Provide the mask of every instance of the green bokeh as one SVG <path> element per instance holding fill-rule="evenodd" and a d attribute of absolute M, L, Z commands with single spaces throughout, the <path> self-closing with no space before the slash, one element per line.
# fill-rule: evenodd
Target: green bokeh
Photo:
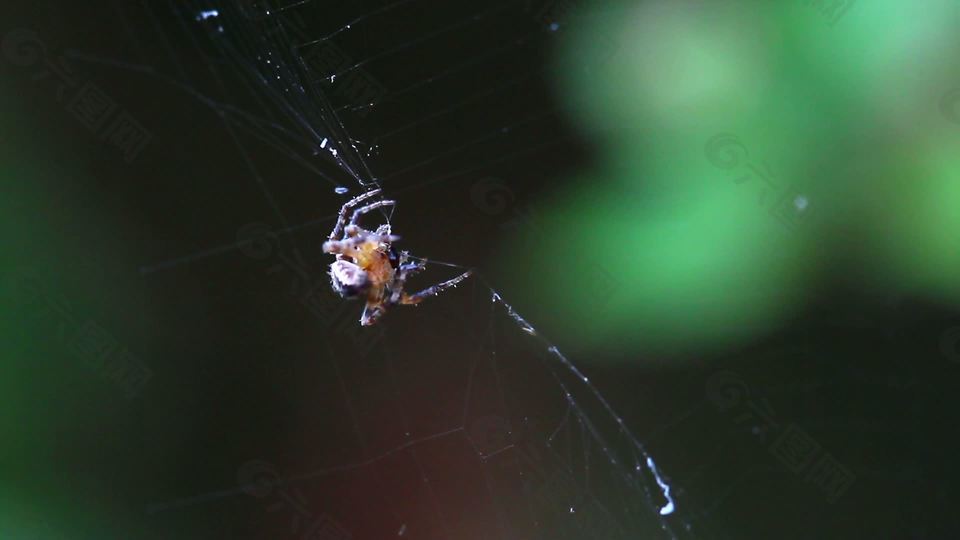
<path fill-rule="evenodd" d="M 960 201 L 960 156 L 955 143 L 935 139 L 916 143 L 910 155 L 898 155 L 890 161 L 889 175 L 879 178 L 876 196 L 868 199 L 861 210 L 870 229 L 866 231 L 871 259 L 883 283 L 893 283 L 923 296 L 956 304 L 960 302 Z"/>
<path fill-rule="evenodd" d="M 141 516 L 130 513 L 120 493 L 129 492 L 138 471 L 148 470 L 140 456 L 117 444 L 118 434 L 135 425 L 142 403 L 126 397 L 94 359 L 78 354 L 76 339 L 85 324 L 96 323 L 121 345 L 151 364 L 150 351 L 137 337 L 150 325 L 142 302 L 142 280 L 128 269 L 136 267 L 134 260 L 119 245 L 124 234 L 110 218 L 111 194 L 97 189 L 109 180 L 91 168 L 87 151 L 97 151 L 99 141 L 52 99 L 48 108 L 29 120 L 21 103 L 0 91 L 0 112 L 13 126 L 0 146 L 0 182 L 4 194 L 0 199 L 0 243 L 4 246 L 0 271 L 0 358 L 4 368 L 0 383 L 4 406 L 0 410 L 0 462 L 4 463 L 0 494 L 0 538 L 114 538 Z"/>
<path fill-rule="evenodd" d="M 566 256 L 563 271 L 547 272 L 545 282 L 531 293 L 580 344 L 617 351 L 700 351 L 736 345 L 776 328 L 802 309 L 812 290 L 825 276 L 819 271 L 845 261 L 856 285 L 905 288 L 957 302 L 958 292 L 960 213 L 960 162 L 954 157 L 959 127 L 943 113 L 942 96 L 960 80 L 956 59 L 958 4 L 942 0 L 916 5 L 890 0 L 857 3 L 837 21 L 805 2 L 628 2 L 581 13 L 559 41 L 558 95 L 567 110 L 599 148 L 597 165 L 566 180 L 567 187 L 540 208 L 549 236 L 533 229 L 508 249 L 534 266 Z M 718 150 L 736 165 L 725 168 L 706 145 L 720 134 L 737 143 Z M 769 182 L 749 169 L 750 164 L 766 171 Z"/>

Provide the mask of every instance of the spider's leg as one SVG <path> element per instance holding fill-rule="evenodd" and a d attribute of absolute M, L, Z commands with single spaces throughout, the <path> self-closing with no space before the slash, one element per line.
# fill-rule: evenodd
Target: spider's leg
<path fill-rule="evenodd" d="M 391 296 L 389 302 L 393 304 L 399 303 L 403 295 L 403 291 L 406 280 L 409 276 L 421 271 L 425 269 L 425 264 L 420 261 L 412 263 L 406 263 L 410 254 L 406 251 L 402 251 L 399 257 L 398 262 L 397 276 L 391 285 Z"/>
<path fill-rule="evenodd" d="M 322 246 L 322 252 L 329 254 L 334 254 L 339 256 L 344 255 L 350 255 L 346 253 L 346 251 L 355 247 L 351 242 L 352 238 L 348 240 L 341 241 L 335 240 L 327 240 Z"/>
<path fill-rule="evenodd" d="M 342 254 L 349 251 L 366 242 L 372 240 L 380 243 L 384 243 L 388 244 L 401 238 L 395 235 L 380 235 L 366 231 L 361 231 L 354 236 L 340 240 L 329 240 L 323 243 L 322 249 L 324 253 L 333 254 Z"/>
<path fill-rule="evenodd" d="M 342 206 L 336 223 L 333 230 L 330 234 L 328 238 L 332 240 L 338 237 L 342 234 L 343 228 L 346 223 L 347 214 L 353 207 L 367 199 L 380 193 L 382 191 L 378 188 L 364 193 L 355 197 L 348 201 Z"/>
<path fill-rule="evenodd" d="M 385 311 L 384 307 L 381 303 L 368 302 L 365 306 L 364 310 L 361 316 L 360 322 L 361 326 L 370 326 L 376 323 Z"/>
<path fill-rule="evenodd" d="M 433 286 L 411 295 L 403 294 L 400 303 L 403 304 L 417 304 L 427 297 L 431 296 L 435 296 L 444 291 L 457 285 L 461 282 L 469 277 L 474 271 L 469 270 L 454 278 Z"/>
<path fill-rule="evenodd" d="M 400 251 L 397 260 L 397 267 L 402 271 L 404 266 L 405 266 L 409 257 L 409 251 Z"/>
<path fill-rule="evenodd" d="M 391 296 L 389 302 L 392 304 L 400 303 L 404 293 L 403 292 L 407 278 L 425 269 L 425 267 L 420 263 L 408 263 L 400 266 L 397 271 L 398 275 L 391 287 Z"/>
<path fill-rule="evenodd" d="M 411 263 L 405 264 L 400 267 L 400 270 L 406 272 L 406 278 L 417 273 L 424 270 L 427 267 L 422 263 L 418 262 L 416 263 Z"/>
<path fill-rule="evenodd" d="M 360 217 L 361 216 L 375 209 L 387 206 L 392 206 L 396 204 L 396 202 L 392 200 L 382 200 L 362 207 L 355 210 L 350 221 L 350 225 L 355 225 Z"/>

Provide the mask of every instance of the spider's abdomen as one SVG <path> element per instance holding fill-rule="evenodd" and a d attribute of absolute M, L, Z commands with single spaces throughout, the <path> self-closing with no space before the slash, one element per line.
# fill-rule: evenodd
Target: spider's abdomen
<path fill-rule="evenodd" d="M 349 298 L 355 297 L 368 290 L 371 284 L 366 271 L 358 265 L 342 260 L 338 260 L 330 265 L 330 273 L 332 286 L 337 293 L 342 297 Z"/>

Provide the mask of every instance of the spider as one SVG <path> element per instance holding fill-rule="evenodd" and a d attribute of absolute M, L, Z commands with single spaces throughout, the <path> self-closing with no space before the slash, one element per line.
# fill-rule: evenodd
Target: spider
<path fill-rule="evenodd" d="M 391 244 L 400 238 L 391 233 L 389 224 L 380 225 L 375 232 L 365 230 L 358 225 L 359 218 L 370 211 L 397 204 L 392 200 L 380 200 L 355 209 L 360 203 L 380 194 L 381 189 L 374 189 L 351 199 L 342 206 L 336 223 L 323 247 L 324 253 L 335 254 L 336 260 L 330 264 L 331 287 L 343 298 L 365 297 L 366 305 L 359 321 L 362 326 L 374 325 L 391 305 L 416 305 L 427 297 L 436 295 L 445 290 L 455 286 L 472 274 L 469 270 L 458 276 L 413 294 L 405 293 L 404 288 L 407 278 L 425 269 L 425 260 L 419 259 L 412 261 L 408 251 L 397 252 Z M 347 217 L 350 209 L 354 209 L 348 224 Z"/>

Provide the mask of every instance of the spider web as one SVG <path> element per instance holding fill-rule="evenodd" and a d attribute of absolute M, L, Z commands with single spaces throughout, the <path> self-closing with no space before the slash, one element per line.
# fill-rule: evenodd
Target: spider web
<path fill-rule="evenodd" d="M 208 0 L 147 4 L 125 10 L 125 16 L 155 30 L 169 63 L 166 67 L 71 51 L 71 60 L 138 72 L 205 105 L 222 121 L 223 129 L 270 212 L 265 220 L 245 224 L 221 244 L 147 263 L 140 270 L 145 279 L 158 279 L 215 257 L 242 256 L 247 271 L 270 276 L 291 287 L 280 301 L 295 302 L 314 326 L 330 375 L 305 410 L 325 411 L 323 423 L 301 438 L 315 443 L 285 450 L 271 449 L 236 465 L 236 478 L 211 490 L 150 503 L 146 512 L 160 527 L 178 514 L 225 503 L 245 505 L 245 532 L 255 530 L 269 537 L 338 538 L 675 538 L 689 536 L 691 525 L 668 477 L 613 406 L 581 370 L 481 276 L 415 310 L 388 315 L 388 322 L 369 330 L 357 328 L 357 306 L 334 299 L 324 278 L 326 261 L 317 248 L 345 198 L 379 186 L 408 213 L 419 190 L 440 185 L 564 142 L 539 136 L 553 110 L 528 103 L 517 93 L 530 83 L 529 64 L 507 60 L 540 43 L 559 24 L 545 21 L 552 4 L 505 2 L 465 7 L 415 0 L 346 6 L 317 1 Z M 311 208 L 329 208 L 329 213 L 304 219 L 291 217 L 292 200 L 283 191 L 288 184 L 294 190 L 326 191 L 328 199 L 309 202 Z M 491 63 L 504 66 L 501 79 L 478 85 L 466 75 Z M 466 266 L 425 259 L 435 276 L 456 275 Z M 456 62 L 430 53 L 445 47 L 460 47 Z M 202 69 L 191 71 L 189 60 L 202 59 Z M 380 212 L 386 223 L 394 221 L 393 210 Z M 394 231 L 413 239 L 410 227 Z M 497 108 L 513 106 L 524 114 Z"/>

